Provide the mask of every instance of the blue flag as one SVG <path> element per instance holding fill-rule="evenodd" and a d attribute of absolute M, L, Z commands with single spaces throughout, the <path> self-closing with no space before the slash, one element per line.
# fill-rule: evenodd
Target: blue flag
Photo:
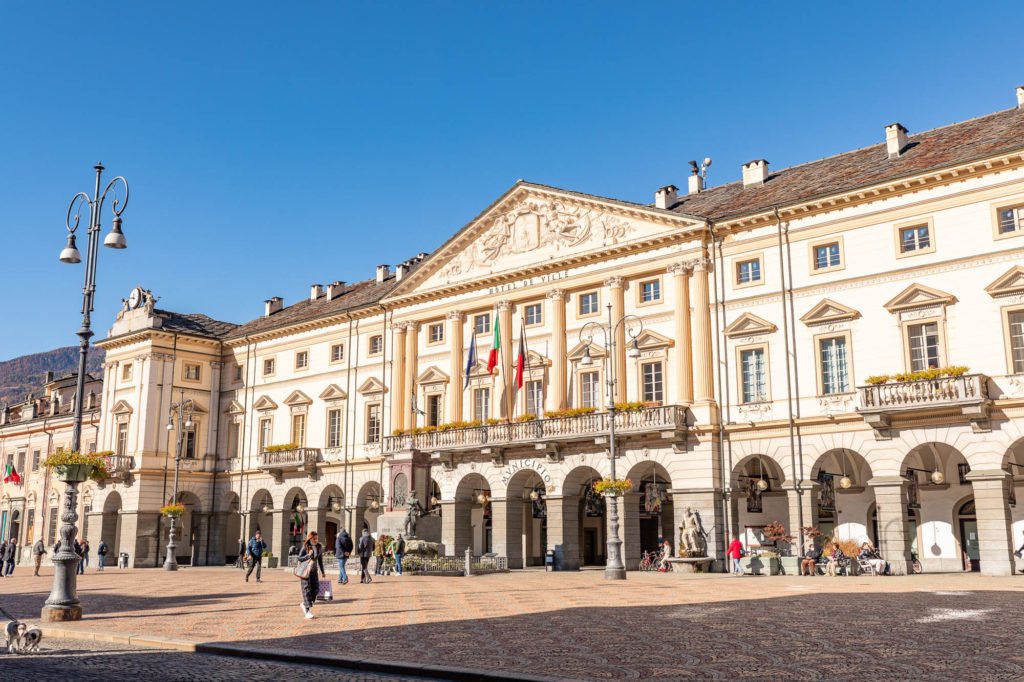
<path fill-rule="evenodd" d="M 474 329 L 469 349 L 465 369 L 465 374 L 464 391 L 468 386 L 471 371 L 475 366 L 477 362 L 476 340 L 476 333 Z"/>

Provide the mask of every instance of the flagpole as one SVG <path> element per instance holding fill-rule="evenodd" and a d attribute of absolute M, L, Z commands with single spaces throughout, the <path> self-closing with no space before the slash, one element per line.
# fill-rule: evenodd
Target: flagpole
<path fill-rule="evenodd" d="M 505 368 L 506 375 L 502 377 L 502 381 L 506 392 L 505 398 L 505 402 L 508 413 L 506 419 L 506 423 L 512 423 L 512 413 L 514 408 L 514 404 L 511 400 L 511 394 L 510 385 L 505 376 L 507 376 L 507 368 L 504 344 L 500 342 L 500 318 L 496 318 L 496 325 L 499 341 L 498 340 L 499 360 L 498 366 L 500 375 L 501 370 Z"/>
<path fill-rule="evenodd" d="M 525 335 L 525 317 L 521 315 L 521 337 L 524 350 L 524 368 L 523 372 L 524 386 L 528 383 L 527 378 L 530 367 L 530 359 L 527 339 Z M 540 413 L 536 417 L 541 418 Z M 527 408 L 524 404 L 524 410 Z"/>

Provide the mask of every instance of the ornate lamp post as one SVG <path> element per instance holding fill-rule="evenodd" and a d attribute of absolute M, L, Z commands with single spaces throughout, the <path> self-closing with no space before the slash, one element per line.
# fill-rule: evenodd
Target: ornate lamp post
<path fill-rule="evenodd" d="M 194 424 L 192 420 L 194 405 L 192 399 L 185 399 L 181 390 L 179 402 L 171 404 L 169 412 L 169 419 L 166 429 L 170 431 L 177 429 L 174 479 L 172 493 L 172 502 L 177 502 L 179 468 L 182 454 L 182 442 L 185 429 L 191 429 Z M 169 537 L 166 549 L 166 557 L 163 566 L 165 570 L 173 571 L 178 569 L 175 554 L 175 539 L 176 515 L 170 516 Z"/>
<path fill-rule="evenodd" d="M 630 337 L 627 357 L 638 358 L 640 353 L 636 338 L 643 330 L 642 320 L 634 315 L 625 315 L 616 322 L 612 321 L 612 306 L 610 302 L 607 306 L 608 322 L 606 327 L 595 321 L 588 322 L 580 331 L 578 340 L 586 344 L 580 364 L 586 366 L 593 364 L 593 359 L 590 354 L 590 347 L 595 331 L 600 331 L 604 338 L 607 364 L 606 369 L 607 400 L 609 414 L 610 477 L 613 481 L 616 477 L 615 405 L 614 392 L 616 383 L 614 355 L 615 349 L 615 337 L 620 325 L 634 321 L 639 327 L 635 329 L 625 327 Z M 606 579 L 627 579 L 621 551 L 622 543 L 619 534 L 618 496 L 610 496 L 609 537 L 607 541 L 607 555 L 604 575 Z"/>
<path fill-rule="evenodd" d="M 85 379 L 89 343 L 93 334 L 90 315 L 94 308 L 94 299 L 101 213 L 107 194 L 111 193 L 113 218 L 112 228 L 103 241 L 105 247 L 123 250 L 127 245 L 122 229 L 121 215 L 127 204 L 129 193 L 127 182 L 122 176 L 117 176 L 100 192 L 101 175 L 105 167 L 97 163 L 94 192 L 91 197 L 85 192 L 77 193 L 70 203 L 66 217 L 67 244 L 58 257 L 61 262 L 74 264 L 82 262 L 82 257 L 76 245 L 76 234 L 84 207 L 88 204 L 87 246 L 82 309 L 82 325 L 78 332 L 80 353 L 73 412 L 73 427 L 70 447 L 72 451 L 80 451 Z M 60 529 L 61 549 L 53 555 L 54 573 L 54 585 L 42 611 L 42 620 L 51 622 L 81 620 L 82 610 L 77 594 L 75 568 L 79 558 L 74 549 L 78 516 L 76 510 L 78 480 L 68 480 L 64 496 L 63 524 Z M 123 189 L 123 197 L 118 196 L 119 183 Z"/>

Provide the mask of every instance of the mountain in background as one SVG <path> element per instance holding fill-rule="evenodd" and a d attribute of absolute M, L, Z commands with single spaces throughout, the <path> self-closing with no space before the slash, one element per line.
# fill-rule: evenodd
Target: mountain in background
<path fill-rule="evenodd" d="M 0 403 L 6 402 L 12 404 L 24 401 L 28 394 L 42 395 L 47 371 L 53 371 L 56 378 L 77 373 L 80 349 L 76 346 L 69 346 L 45 352 L 21 356 L 7 361 L 0 362 Z M 96 347 L 90 347 L 87 363 L 87 372 L 98 378 L 102 378 L 102 365 L 106 352 Z"/>

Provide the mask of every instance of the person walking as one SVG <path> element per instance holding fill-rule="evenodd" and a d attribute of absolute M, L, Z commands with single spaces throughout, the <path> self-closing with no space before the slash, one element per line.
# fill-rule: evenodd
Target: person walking
<path fill-rule="evenodd" d="M 17 547 L 17 539 L 11 538 L 8 543 L 4 555 L 4 577 L 8 577 L 12 575 L 14 569 Z"/>
<path fill-rule="evenodd" d="M 86 566 L 88 568 L 89 558 L 89 550 L 90 550 L 88 541 L 86 540 L 81 545 L 81 557 L 77 567 L 77 574 L 84 574 Z"/>
<path fill-rule="evenodd" d="M 375 560 L 374 575 L 383 575 L 383 568 L 385 560 L 385 541 L 384 536 L 382 533 L 376 540 L 373 553 Z"/>
<path fill-rule="evenodd" d="M 108 552 L 108 547 L 102 539 L 97 549 L 98 565 L 97 571 L 104 571 L 104 565 L 105 557 Z"/>
<path fill-rule="evenodd" d="M 245 564 L 246 544 L 243 538 L 239 538 L 238 543 L 238 551 L 235 563 L 235 567 L 241 569 L 245 569 Z"/>
<path fill-rule="evenodd" d="M 6 540 L 0 543 L 0 578 L 4 577 L 5 570 L 5 559 L 7 544 Z"/>
<path fill-rule="evenodd" d="M 393 544 L 392 547 L 394 555 L 396 570 L 397 575 L 402 576 L 402 558 L 405 552 L 406 547 L 406 543 L 401 533 L 399 533 L 396 540 Z"/>
<path fill-rule="evenodd" d="M 245 580 L 247 583 L 254 568 L 256 569 L 256 582 L 261 584 L 261 566 L 262 556 L 267 546 L 263 539 L 260 531 L 257 531 L 248 544 L 247 549 L 251 562 L 245 576 Z"/>
<path fill-rule="evenodd" d="M 375 549 L 374 541 L 370 534 L 368 529 L 364 528 L 358 544 L 358 550 L 360 558 L 361 570 L 361 583 L 371 583 L 372 579 L 369 572 L 368 567 L 369 560 Z"/>
<path fill-rule="evenodd" d="M 34 576 L 38 577 L 43 556 L 47 553 L 43 542 L 40 538 L 33 547 L 34 567 Z"/>
<path fill-rule="evenodd" d="M 298 562 L 312 561 L 307 578 L 300 578 L 300 586 L 302 591 L 303 601 L 301 605 L 305 618 L 312 619 L 313 615 L 311 610 L 317 599 L 320 575 L 325 574 L 323 563 L 323 547 L 318 541 L 318 535 L 316 531 L 310 531 L 298 554 Z"/>
<path fill-rule="evenodd" d="M 336 537 L 335 546 L 335 555 L 338 561 L 339 567 L 339 573 L 338 584 L 348 584 L 348 578 L 345 564 L 352 552 L 354 547 L 352 540 L 346 529 L 342 529 Z"/>
<path fill-rule="evenodd" d="M 744 570 L 741 564 L 741 560 L 743 555 L 743 547 L 737 536 L 734 536 L 727 550 L 727 555 L 732 561 L 733 565 L 732 572 L 734 576 L 741 576 L 744 574 Z"/>

